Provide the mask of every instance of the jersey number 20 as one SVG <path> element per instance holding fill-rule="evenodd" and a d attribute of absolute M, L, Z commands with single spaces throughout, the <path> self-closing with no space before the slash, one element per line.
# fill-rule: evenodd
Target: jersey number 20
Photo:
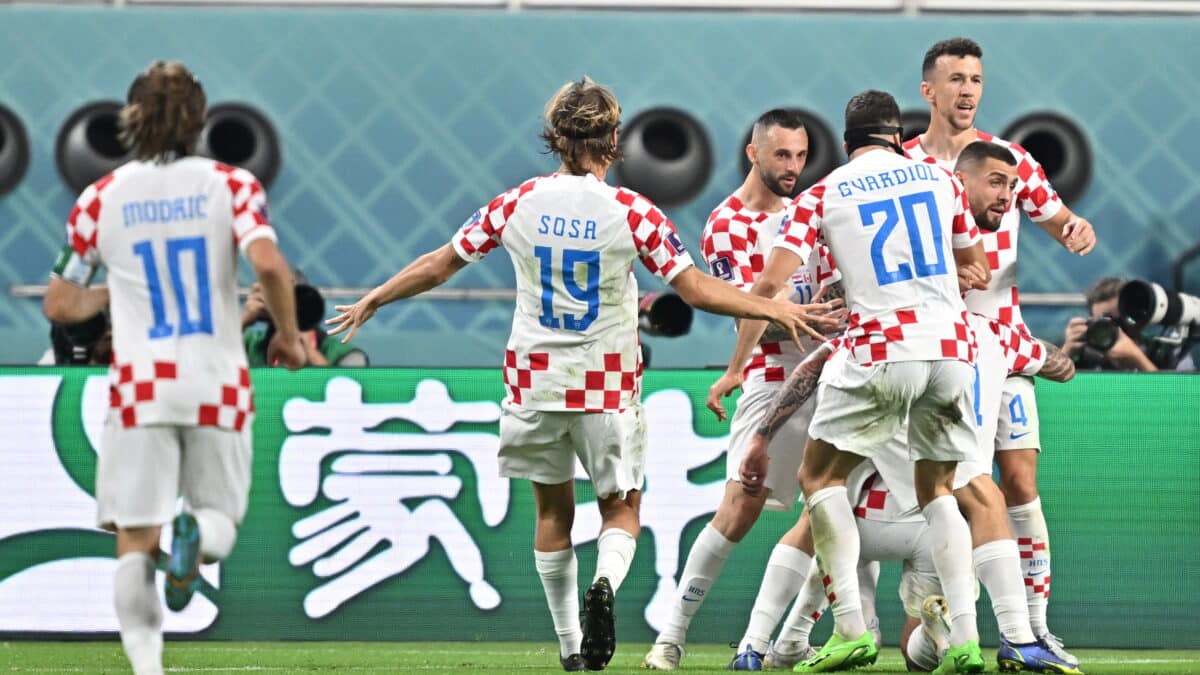
<path fill-rule="evenodd" d="M 174 335 L 177 326 L 180 337 L 197 333 L 213 335 L 212 309 L 208 271 L 206 245 L 203 236 L 166 239 L 167 270 L 179 315 L 175 326 L 168 322 L 165 309 L 163 284 L 160 278 L 152 242 L 148 240 L 138 242 L 133 245 L 133 252 L 142 259 L 147 282 L 154 322 L 147 335 L 151 339 L 160 339 Z M 196 316 L 192 316 L 188 298 L 188 291 L 181 268 L 181 256 L 185 251 L 191 253 L 194 266 L 195 291 L 197 299 Z"/>
<path fill-rule="evenodd" d="M 876 226 L 876 215 L 883 214 L 883 220 L 871 243 L 871 257 L 877 281 L 880 286 L 910 280 L 916 277 L 929 277 L 947 274 L 946 255 L 942 241 L 942 229 L 934 194 L 928 191 L 903 195 L 897 199 L 888 199 L 859 205 L 860 216 L 864 227 Z M 884 256 L 884 247 L 902 218 L 912 253 L 891 270 Z M 936 258 L 931 262 L 926 251 L 922 228 L 929 234 Z M 916 211 L 917 205 L 924 205 L 924 218 L 919 218 Z"/>
<path fill-rule="evenodd" d="M 544 327 L 556 329 L 561 327 L 575 331 L 585 331 L 598 316 L 599 300 L 600 252 L 592 250 L 563 249 L 560 269 L 564 288 L 572 298 L 587 305 L 586 313 L 582 316 L 564 313 L 561 321 L 553 314 L 554 292 L 554 276 L 556 269 L 554 262 L 554 249 L 546 246 L 535 246 L 534 252 L 540 263 L 542 313 L 538 320 Z M 586 281 L 580 286 L 576 277 L 577 265 L 586 265 Z"/>

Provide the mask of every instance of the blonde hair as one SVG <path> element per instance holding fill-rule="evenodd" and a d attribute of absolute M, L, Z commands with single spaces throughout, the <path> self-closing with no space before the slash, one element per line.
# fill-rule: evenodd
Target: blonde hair
<path fill-rule="evenodd" d="M 189 154 L 193 151 L 204 123 L 206 104 L 206 98 L 201 84 L 183 64 L 159 60 L 154 62 L 133 81 L 128 92 L 126 105 L 120 112 L 120 140 L 140 160 L 161 160 Z"/>
<path fill-rule="evenodd" d="M 550 152 L 558 156 L 563 165 L 570 173 L 580 175 L 588 172 L 587 164 L 602 164 L 607 166 L 619 158 L 618 144 L 613 140 L 612 132 L 619 127 L 621 109 L 615 93 L 585 76 L 581 80 L 565 83 L 548 101 L 544 113 L 546 124 L 541 136 Z"/>

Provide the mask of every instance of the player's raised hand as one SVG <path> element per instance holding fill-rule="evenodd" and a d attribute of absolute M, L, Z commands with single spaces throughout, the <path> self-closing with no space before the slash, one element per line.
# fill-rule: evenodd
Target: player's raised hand
<path fill-rule="evenodd" d="M 289 370 L 298 370 L 307 364 L 307 353 L 302 341 L 301 336 L 297 334 L 287 335 L 283 332 L 276 332 L 268 343 L 267 356 L 267 364 L 281 364 Z"/>
<path fill-rule="evenodd" d="M 743 487 L 747 493 L 756 494 L 761 490 L 768 470 L 769 457 L 767 450 L 768 440 L 757 433 L 752 435 L 739 469 L 739 477 Z"/>
<path fill-rule="evenodd" d="M 741 388 L 744 378 L 740 371 L 731 373 L 727 371 L 710 387 L 706 401 L 706 407 L 714 413 L 720 421 L 724 421 L 727 417 L 726 411 L 722 404 L 721 398 L 730 396 L 735 391 Z"/>
<path fill-rule="evenodd" d="M 375 314 L 378 305 L 369 299 L 369 295 L 364 297 L 352 305 L 335 305 L 335 310 L 343 313 L 326 320 L 326 325 L 335 327 L 328 331 L 328 336 L 336 335 L 348 330 L 350 331 L 340 340 L 344 344 L 350 341 L 358 331 L 361 326 Z"/>
<path fill-rule="evenodd" d="M 987 270 L 983 268 L 982 263 L 976 262 L 973 262 L 959 266 L 957 270 L 959 287 L 961 294 L 971 290 L 987 290 L 989 275 Z"/>
<path fill-rule="evenodd" d="M 825 341 L 824 334 L 817 328 L 834 329 L 840 326 L 845 317 L 845 313 L 836 311 L 844 307 L 844 301 L 839 298 L 828 302 L 799 304 L 783 301 L 773 301 L 779 313 L 773 321 L 789 332 L 794 343 L 803 351 L 800 340 L 800 330 L 820 341 Z"/>
<path fill-rule="evenodd" d="M 1093 250 L 1097 242 L 1096 236 L 1092 225 L 1089 221 L 1081 217 L 1075 217 L 1064 226 L 1062 232 L 1064 246 L 1070 251 L 1079 255 L 1086 255 Z"/>

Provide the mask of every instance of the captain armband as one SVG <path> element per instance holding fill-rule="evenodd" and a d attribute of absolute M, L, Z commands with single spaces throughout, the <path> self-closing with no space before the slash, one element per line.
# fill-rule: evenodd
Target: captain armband
<path fill-rule="evenodd" d="M 91 282 L 97 270 L 97 266 L 87 262 L 84 258 L 77 253 L 71 245 L 67 244 L 61 250 L 51 271 L 51 276 L 81 287 L 87 287 Z"/>

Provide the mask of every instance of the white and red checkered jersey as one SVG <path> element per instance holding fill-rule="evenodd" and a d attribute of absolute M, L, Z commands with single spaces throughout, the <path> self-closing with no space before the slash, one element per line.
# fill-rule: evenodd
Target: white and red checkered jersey
<path fill-rule="evenodd" d="M 452 246 L 465 261 L 476 261 L 501 244 L 512 258 L 517 278 L 517 298 L 512 331 L 507 347 L 503 371 L 509 403 L 536 410 L 601 412 L 619 411 L 639 403 L 642 364 L 638 338 L 638 288 L 631 267 L 635 259 L 666 283 L 693 263 L 673 225 L 654 204 L 636 192 L 608 185 L 590 174 L 582 176 L 556 174 L 532 179 L 496 197 L 472 216 L 452 239 Z"/>
<path fill-rule="evenodd" d="M 125 427 L 156 424 L 211 426 L 240 430 L 245 427 L 254 408 L 240 321 L 236 272 L 237 254 L 258 238 L 276 239 L 268 219 L 266 196 L 261 184 L 250 172 L 203 158 L 189 157 L 165 163 L 129 162 L 83 190 L 67 220 L 67 236 L 74 253 L 87 265 L 107 268 L 113 345 L 110 397 L 113 413 Z"/>
<path fill-rule="evenodd" d="M 863 365 L 894 361 L 955 359 L 973 363 L 973 340 L 964 317 L 965 307 L 959 293 L 953 249 L 972 247 L 980 238 L 960 183 L 948 172 L 884 150 L 870 150 L 843 165 L 793 200 L 788 208 L 784 228 L 774 244 L 807 259 L 822 236 L 829 247 L 841 273 L 849 312 L 847 332 L 840 339 L 856 362 Z"/>
<path fill-rule="evenodd" d="M 974 290 L 967 293 L 965 300 L 968 310 L 1021 327 L 1026 330 L 1020 310 L 1017 280 L 1017 248 L 1021 209 L 1036 223 L 1054 217 L 1062 207 L 1061 200 L 1047 178 L 1042 166 L 1021 146 L 979 131 L 977 140 L 995 143 L 1009 149 L 1017 161 L 1018 179 L 1013 201 L 995 232 L 981 230 L 983 245 L 993 274 L 988 289 L 982 291 Z M 940 166 L 952 172 L 955 161 L 937 159 L 927 154 L 920 144 L 920 136 L 905 143 L 904 148 L 912 159 Z"/>
<path fill-rule="evenodd" d="M 784 204 L 781 200 L 779 209 L 770 213 L 749 210 L 736 195 L 730 195 L 711 212 L 702 235 L 701 249 L 712 274 L 748 291 L 764 268 L 765 260 L 783 221 Z M 808 336 L 803 336 L 804 353 L 791 341 L 758 343 L 744 369 L 745 382 L 783 382 L 789 374 L 818 343 Z M 832 283 L 840 278 L 827 247 L 820 243 L 808 259 L 795 271 L 790 280 L 789 298 L 796 303 L 809 303 L 822 284 Z"/>

